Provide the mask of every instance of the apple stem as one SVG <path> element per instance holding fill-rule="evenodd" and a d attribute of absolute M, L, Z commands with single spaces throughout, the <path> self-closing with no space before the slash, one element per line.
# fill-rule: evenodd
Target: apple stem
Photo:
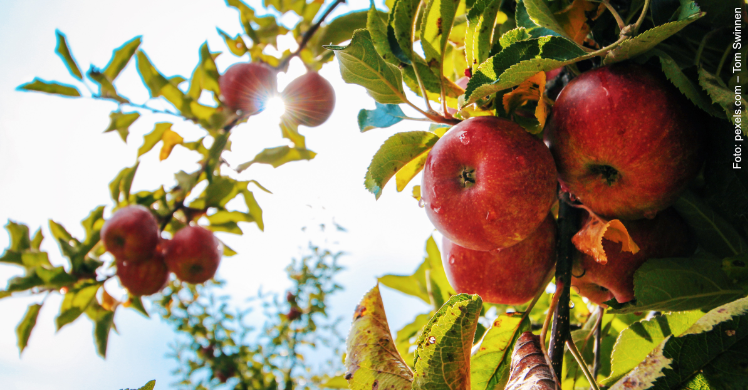
<path fill-rule="evenodd" d="M 546 361 L 549 367 L 553 367 L 552 361 L 548 354 L 548 350 L 545 345 L 545 342 L 550 322 L 560 297 L 560 293 L 556 292 L 558 293 L 554 293 L 552 301 L 549 305 L 548 312 L 545 319 L 541 330 L 540 337 L 540 346 Z M 555 370 L 551 370 L 553 377 L 558 389 L 562 388 L 559 378 Z"/>
<path fill-rule="evenodd" d="M 591 386 L 593 390 L 600 390 L 586 363 L 576 347 L 576 346 L 571 338 L 565 340 L 569 350 L 572 354 L 580 367 L 581 367 L 584 374 Z"/>
<path fill-rule="evenodd" d="M 593 347 L 594 356 L 592 373 L 594 378 L 597 378 L 600 369 L 601 349 L 602 327 L 602 321 L 604 314 L 605 309 L 601 306 L 598 306 L 598 319 L 597 319 L 594 331 L 594 338 L 595 336 Z"/>
<path fill-rule="evenodd" d="M 619 14 L 615 9 L 609 2 L 608 0 L 602 0 L 602 2 L 611 13 L 615 19 L 619 28 L 619 31 L 623 32 L 626 25 L 623 20 Z"/>
<path fill-rule="evenodd" d="M 636 35 L 645 18 L 649 8 L 650 2 L 650 0 L 645 0 L 641 13 L 638 19 L 633 28 L 633 35 Z"/>

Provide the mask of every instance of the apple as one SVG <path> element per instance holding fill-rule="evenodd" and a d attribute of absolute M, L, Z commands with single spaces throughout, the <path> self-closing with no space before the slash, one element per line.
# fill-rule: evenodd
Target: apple
<path fill-rule="evenodd" d="M 690 180 L 696 176 L 703 162 L 701 131 L 704 123 L 698 110 L 667 80 L 647 68 L 633 64 L 618 64 L 586 72 L 573 80 L 563 89 L 555 103 L 546 133 L 551 151 L 555 159 L 562 186 L 597 214 L 609 218 L 630 219 L 649 218 L 671 205 Z"/>
<path fill-rule="evenodd" d="M 426 159 L 421 187 L 422 199 L 428 217 L 434 225 L 447 239 L 464 248 L 483 251 L 512 246 L 528 237 L 545 219 L 556 197 L 556 171 L 551 154 L 546 146 L 515 123 L 497 117 L 483 116 L 466 120 L 455 126 L 436 142 Z"/>
<path fill-rule="evenodd" d="M 555 263 L 556 233 L 556 225 L 554 220 L 549 214 L 544 222 L 526 239 L 513 246 L 489 251 L 475 251 L 458 246 L 445 237 L 443 241 L 443 263 L 447 277 L 452 287 L 459 293 L 478 294 L 484 302 L 515 305 L 522 304 L 532 299 L 540 290 L 544 289 L 548 281 L 549 272 L 553 269 Z"/>
<path fill-rule="evenodd" d="M 277 74 L 275 70 L 269 66 L 265 64 L 257 62 L 251 63 L 241 63 L 235 64 L 228 68 L 224 74 L 219 77 L 219 86 L 223 102 L 226 106 L 235 111 L 240 111 L 244 114 L 253 115 L 262 111 L 265 107 L 266 103 L 269 99 L 277 94 Z"/>
<path fill-rule="evenodd" d="M 213 277 L 219 265 L 221 257 L 221 244 L 211 231 L 198 226 L 187 226 L 176 233 L 166 249 L 165 254 L 165 261 L 168 268 L 173 273 L 181 280 L 190 283 L 196 284 L 205 282 Z"/>
<path fill-rule="evenodd" d="M 160 233 L 157 221 L 148 209 L 139 205 L 131 205 L 123 208 L 114 213 L 110 219 L 106 221 L 101 230 L 101 235 L 104 246 L 116 259 L 132 262 L 144 261 L 151 258 L 160 240 Z"/>
<path fill-rule="evenodd" d="M 603 246 L 608 259 L 607 264 L 601 264 L 595 261 L 591 256 L 583 255 L 574 265 L 572 281 L 571 285 L 575 287 L 581 295 L 593 302 L 599 304 L 614 298 L 620 303 L 625 303 L 634 299 L 634 272 L 650 258 L 660 258 L 683 257 L 691 255 L 696 250 L 696 241 L 692 236 L 688 227 L 678 214 L 671 208 L 661 212 L 653 219 L 645 219 L 623 222 L 629 234 L 640 249 L 636 254 L 621 251 L 621 244 L 603 238 Z"/>
<path fill-rule="evenodd" d="M 335 93 L 331 83 L 314 71 L 310 71 L 292 81 L 283 91 L 281 95 L 285 105 L 285 117 L 289 118 L 296 123 L 310 127 L 315 127 L 321 125 L 329 118 L 333 111 L 335 104 Z"/>
<path fill-rule="evenodd" d="M 291 306 L 288 313 L 286 314 L 289 321 L 292 322 L 297 320 L 302 316 L 303 312 L 299 307 L 295 306 Z"/>
<path fill-rule="evenodd" d="M 116 259 L 117 275 L 123 287 L 127 288 L 132 295 L 139 296 L 144 296 L 153 294 L 163 289 L 168 281 L 168 270 L 162 255 L 156 251 L 151 258 L 145 261 L 132 261 L 118 258 Z"/>

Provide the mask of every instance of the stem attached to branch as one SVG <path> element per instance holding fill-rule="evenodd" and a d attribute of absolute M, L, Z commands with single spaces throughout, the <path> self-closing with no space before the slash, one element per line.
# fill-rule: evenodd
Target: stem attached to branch
<path fill-rule="evenodd" d="M 571 338 L 566 340 L 567 346 L 577 362 L 591 386 L 593 390 L 600 390 L 587 365 L 582 356 L 579 352 L 576 346 Z"/>
<path fill-rule="evenodd" d="M 335 0 L 325 11 L 317 22 L 313 25 L 303 35 L 301 41 L 297 50 L 281 61 L 276 68 L 282 70 L 286 69 L 291 59 L 297 56 L 301 53 L 315 33 L 319 28 L 324 21 L 335 8 L 340 4 L 345 2 L 345 0 Z"/>
<path fill-rule="evenodd" d="M 611 13 L 614 17 L 616 21 L 619 28 L 619 31 L 623 31 L 626 25 L 621 17 L 615 9 L 609 2 L 608 0 L 602 0 L 602 2 Z"/>
<path fill-rule="evenodd" d="M 598 306 L 598 319 L 597 319 L 594 331 L 594 338 L 595 336 L 593 347 L 594 356 L 592 373 L 594 378 L 597 378 L 600 369 L 601 349 L 602 327 L 602 321 L 605 310 L 602 306 Z"/>
<path fill-rule="evenodd" d="M 644 20 L 648 11 L 650 3 L 650 0 L 645 0 L 644 6 L 643 7 L 639 18 L 635 24 L 633 28 L 633 34 L 636 35 Z"/>

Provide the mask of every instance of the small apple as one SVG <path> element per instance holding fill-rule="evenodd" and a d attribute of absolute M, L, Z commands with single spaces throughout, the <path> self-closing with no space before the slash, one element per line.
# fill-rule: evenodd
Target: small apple
<path fill-rule="evenodd" d="M 333 111 L 335 104 L 335 93 L 331 83 L 314 71 L 310 71 L 292 81 L 283 91 L 281 95 L 285 105 L 285 116 L 298 124 L 310 127 L 315 127 L 321 125 L 329 118 Z"/>
<path fill-rule="evenodd" d="M 620 303 L 625 303 L 634 299 L 634 274 L 637 269 L 650 258 L 660 258 L 683 257 L 691 255 L 696 249 L 696 240 L 693 239 L 688 227 L 678 214 L 672 209 L 666 209 L 658 214 L 654 219 L 645 219 L 623 222 L 631 237 L 640 249 L 636 254 L 621 251 L 621 244 L 603 238 L 603 246 L 608 259 L 607 264 L 601 264 L 595 261 L 591 256 L 583 255 L 575 264 L 572 274 L 581 276 L 573 277 L 571 285 L 577 288 L 580 294 L 595 303 L 600 304 L 614 298 Z"/>
<path fill-rule="evenodd" d="M 296 306 L 292 306 L 289 311 L 286 315 L 287 315 L 288 320 L 292 322 L 297 320 L 302 316 L 303 312 L 300 308 Z"/>
<path fill-rule="evenodd" d="M 211 231 L 198 226 L 187 226 L 176 233 L 166 249 L 165 254 L 165 261 L 168 268 L 173 273 L 181 280 L 190 283 L 196 284 L 205 282 L 213 277 L 219 265 L 221 257 L 221 244 Z"/>
<path fill-rule="evenodd" d="M 149 259 L 145 261 L 132 261 L 118 258 L 116 259 L 117 275 L 123 287 L 127 288 L 132 295 L 139 296 L 145 296 L 153 294 L 162 290 L 168 281 L 168 270 L 162 255 L 158 252 L 154 252 L 153 256 Z"/>
<path fill-rule="evenodd" d="M 563 89 L 555 103 L 546 133 L 558 170 L 563 187 L 599 216 L 631 220 L 652 216 L 671 205 L 690 180 L 696 176 L 703 162 L 701 135 L 703 124 L 698 110 L 666 79 L 644 67 L 632 64 L 618 64 L 586 72 L 573 80 Z"/>
<path fill-rule="evenodd" d="M 219 77 L 219 87 L 221 91 L 222 101 L 226 106 L 235 111 L 240 111 L 245 114 L 252 115 L 259 113 L 265 108 L 266 103 L 269 99 L 277 94 L 277 76 L 276 71 L 269 66 L 265 64 L 257 62 L 251 63 L 241 63 L 235 64 L 228 68 L 224 74 Z"/>
<path fill-rule="evenodd" d="M 144 261 L 150 259 L 160 240 L 159 226 L 156 220 L 148 209 L 139 205 L 131 205 L 123 208 L 114 213 L 110 219 L 106 221 L 101 230 L 101 235 L 104 246 L 116 259 L 132 262 Z"/>
<path fill-rule="evenodd" d="M 497 117 L 483 116 L 465 120 L 448 131 L 432 148 L 425 163 L 421 191 L 427 215 L 436 228 L 449 240 L 465 248 L 483 251 L 512 246 L 528 237 L 545 219 L 556 197 L 556 172 L 552 157 L 546 146 L 515 123 Z"/>
<path fill-rule="evenodd" d="M 445 237 L 443 241 L 443 262 L 447 277 L 452 287 L 459 293 L 478 294 L 484 302 L 515 305 L 522 304 L 532 299 L 540 290 L 544 289 L 548 281 L 547 278 L 555 263 L 556 233 L 556 225 L 554 219 L 549 215 L 536 231 L 519 243 L 510 247 L 485 252 L 466 249 L 453 243 Z"/>

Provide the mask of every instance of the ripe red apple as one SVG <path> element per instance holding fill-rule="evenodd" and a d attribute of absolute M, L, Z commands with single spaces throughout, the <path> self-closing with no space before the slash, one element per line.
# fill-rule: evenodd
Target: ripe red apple
<path fill-rule="evenodd" d="M 156 220 L 148 209 L 139 205 L 125 207 L 117 211 L 110 219 L 106 221 L 101 230 L 101 236 L 105 247 L 116 259 L 134 262 L 149 260 L 160 240 L 160 233 L 158 224 Z"/>
<path fill-rule="evenodd" d="M 187 226 L 176 233 L 166 249 L 165 256 L 165 261 L 170 271 L 174 273 L 180 280 L 190 283 L 196 284 L 205 282 L 213 277 L 219 265 L 221 257 L 220 243 L 210 230 L 197 226 Z"/>
<path fill-rule="evenodd" d="M 292 81 L 283 91 L 281 95 L 285 105 L 285 116 L 298 124 L 310 127 L 315 127 L 324 123 L 331 115 L 335 105 L 335 93 L 331 83 L 314 71 L 310 71 Z"/>
<path fill-rule="evenodd" d="M 623 219 L 637 219 L 652 216 L 671 205 L 689 181 L 696 176 L 703 162 L 701 136 L 703 123 L 697 109 L 666 79 L 642 66 L 631 64 L 619 64 L 586 72 L 570 82 L 561 92 L 554 106 L 547 134 L 563 187 L 598 215 Z"/>
<path fill-rule="evenodd" d="M 446 133 L 432 148 L 425 163 L 421 191 L 427 215 L 436 228 L 449 240 L 465 248 L 484 251 L 512 246 L 528 237 L 545 219 L 556 196 L 556 172 L 551 154 L 541 141 L 533 137 L 517 124 L 497 117 L 484 116 L 472 118 L 462 122 Z"/>
<path fill-rule="evenodd" d="M 522 304 L 530 300 L 541 290 L 545 288 L 548 276 L 555 263 L 556 233 L 556 224 L 550 214 L 541 225 L 526 239 L 511 247 L 489 251 L 477 251 L 464 248 L 453 243 L 445 237 L 443 241 L 442 259 L 448 280 L 457 293 L 478 294 L 485 302 L 510 305 Z"/>
<path fill-rule="evenodd" d="M 624 222 L 625 227 L 634 241 L 641 249 L 635 254 L 621 251 L 621 244 L 603 238 L 603 246 L 608 259 L 607 264 L 597 263 L 591 256 L 583 255 L 579 261 L 575 263 L 573 275 L 582 275 L 578 278 L 573 276 L 571 285 L 577 288 L 580 295 L 587 297 L 590 301 L 599 304 L 614 298 L 620 303 L 625 303 L 634 299 L 634 274 L 637 269 L 650 258 L 660 258 L 683 257 L 691 255 L 696 249 L 696 240 L 693 239 L 688 227 L 678 214 L 672 209 L 666 209 L 658 214 L 654 219 L 644 219 Z"/>
<path fill-rule="evenodd" d="M 154 294 L 162 289 L 168 281 L 168 270 L 162 255 L 157 250 L 149 260 L 135 262 L 128 260 L 116 259 L 117 275 L 123 287 L 127 288 L 130 293 L 136 296 L 141 296 Z"/>
<path fill-rule="evenodd" d="M 257 62 L 251 63 L 241 63 L 235 64 L 228 68 L 224 74 L 219 77 L 219 85 L 223 103 L 232 110 L 251 115 L 261 112 L 265 107 L 267 100 L 271 98 L 277 94 L 277 78 L 276 71 L 269 66 L 265 64 Z"/>

